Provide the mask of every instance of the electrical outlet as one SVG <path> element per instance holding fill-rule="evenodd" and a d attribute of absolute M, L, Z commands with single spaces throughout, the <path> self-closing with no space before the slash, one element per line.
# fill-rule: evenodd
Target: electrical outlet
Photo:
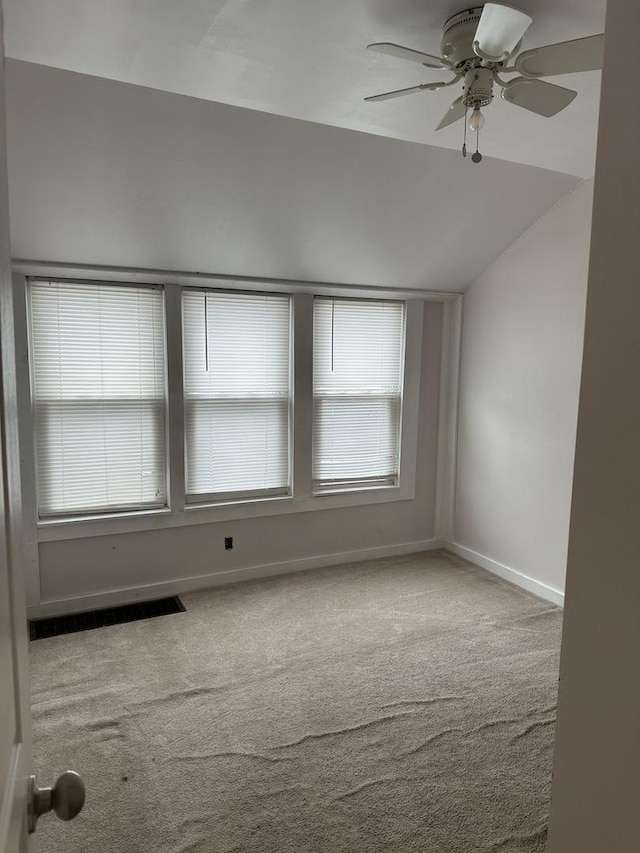
<path fill-rule="evenodd" d="M 232 550 L 233 548 L 233 537 L 225 537 L 224 540 L 225 550 Z"/>

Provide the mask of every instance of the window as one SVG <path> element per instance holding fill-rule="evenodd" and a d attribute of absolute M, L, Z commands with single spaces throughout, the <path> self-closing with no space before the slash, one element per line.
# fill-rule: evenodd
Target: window
<path fill-rule="evenodd" d="M 85 514 L 166 506 L 165 394 L 164 318 L 162 290 L 156 287 L 46 281 L 30 282 L 31 363 L 34 404 L 38 503 L 40 517 Z"/>
<path fill-rule="evenodd" d="M 313 458 L 312 471 L 314 491 L 398 485 L 404 349 L 404 304 L 400 302 L 325 298 L 314 299 L 313 420 Z"/>
<path fill-rule="evenodd" d="M 134 283 L 66 280 L 54 274 L 26 279 L 27 301 L 16 305 L 18 331 L 29 326 L 29 372 L 22 357 L 19 365 L 20 395 L 28 393 L 30 373 L 33 421 L 21 419 L 27 475 L 33 459 L 36 477 L 25 476 L 27 503 L 38 503 L 40 541 L 158 528 L 409 499 L 415 494 L 415 465 L 423 351 L 422 339 L 424 308 L 422 301 L 316 296 L 297 287 L 294 293 L 253 292 L 205 287 L 199 282 L 157 284 L 149 277 Z"/>
<path fill-rule="evenodd" d="M 288 296 L 195 290 L 185 290 L 183 294 L 183 331 L 186 479 L 187 500 L 194 502 L 271 495 L 287 494 L 290 489 L 290 300 Z"/>

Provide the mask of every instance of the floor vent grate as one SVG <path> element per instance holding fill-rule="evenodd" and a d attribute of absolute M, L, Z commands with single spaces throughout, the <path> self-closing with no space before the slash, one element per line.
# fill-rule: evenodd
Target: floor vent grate
<path fill-rule="evenodd" d="M 70 615 L 31 620 L 29 624 L 30 639 L 34 640 L 83 631 L 161 616 L 185 612 L 185 607 L 178 596 L 141 602 Z"/>

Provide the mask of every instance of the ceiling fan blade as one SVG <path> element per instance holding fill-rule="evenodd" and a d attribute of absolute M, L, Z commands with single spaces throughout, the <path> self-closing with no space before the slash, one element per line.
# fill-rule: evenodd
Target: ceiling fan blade
<path fill-rule="evenodd" d="M 497 3 L 487 2 L 484 6 L 474 39 L 474 46 L 482 57 L 494 61 L 502 61 L 512 53 L 524 35 L 532 21 L 531 17 L 516 9 Z"/>
<path fill-rule="evenodd" d="M 437 131 L 442 129 L 450 125 L 464 117 L 465 111 L 465 107 L 463 103 L 463 96 L 461 96 L 452 102 L 449 108 L 435 129 Z"/>
<path fill-rule="evenodd" d="M 418 86 L 411 86 L 407 89 L 396 89 L 392 92 L 384 92 L 380 95 L 370 95 L 364 101 L 388 101 L 392 98 L 401 98 L 405 95 L 411 95 L 415 92 L 435 92 L 436 89 L 441 89 L 445 84 L 441 82 L 437 83 L 422 83 Z"/>
<path fill-rule="evenodd" d="M 422 91 L 427 87 L 420 85 L 416 86 L 388 92 L 372 96 L 366 97 L 364 100 L 368 102 L 373 102 L 386 100 L 400 97 L 417 92 Z"/>
<path fill-rule="evenodd" d="M 502 96 L 504 100 L 543 116 L 550 117 L 556 114 L 568 106 L 576 96 L 578 92 L 540 80 L 518 77 L 506 83 L 502 91 Z"/>
<path fill-rule="evenodd" d="M 376 52 L 419 63 L 427 67 L 438 68 L 447 67 L 447 62 L 441 58 L 392 43 L 375 43 L 367 45 L 367 48 Z"/>
<path fill-rule="evenodd" d="M 549 76 L 588 71 L 601 69 L 603 64 L 604 44 L 604 33 L 588 37 L 540 47 L 525 51 L 518 56 L 514 67 L 523 75 L 533 77 Z"/>

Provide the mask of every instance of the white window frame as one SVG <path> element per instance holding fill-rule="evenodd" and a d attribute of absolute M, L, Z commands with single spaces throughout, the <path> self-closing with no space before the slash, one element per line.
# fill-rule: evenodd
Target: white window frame
<path fill-rule="evenodd" d="M 165 497 L 154 504 L 143 508 L 135 507 L 124 507 L 114 510 L 93 510 L 89 509 L 85 512 L 63 511 L 56 513 L 40 514 L 38 503 L 38 471 L 34 459 L 34 487 L 36 495 L 37 522 L 39 526 L 48 523 L 62 523 L 68 521 L 74 523 L 79 520 L 118 516 L 165 512 L 169 507 L 169 485 L 170 467 L 168 429 L 168 392 L 167 353 L 165 345 L 163 355 L 163 383 L 162 412 L 164 439 L 163 458 L 165 470 Z M 106 282 L 95 280 L 87 281 L 75 278 L 33 276 L 25 281 L 24 293 L 26 306 L 27 362 L 30 358 L 33 331 L 30 283 L 63 281 L 72 284 L 77 284 L 89 287 L 104 284 L 115 285 L 119 287 L 147 287 L 159 291 L 162 297 L 162 322 L 165 330 L 164 337 L 166 341 L 166 318 L 163 287 L 147 283 L 141 284 L 127 280 Z M 36 424 L 35 410 L 38 404 L 36 397 L 35 373 L 29 369 L 28 380 L 31 417 L 31 433 L 35 458 Z"/>
<path fill-rule="evenodd" d="M 353 301 L 360 302 L 387 302 L 396 301 L 402 305 L 402 338 L 401 365 L 402 382 L 400 388 L 399 401 L 398 462 L 398 470 L 394 477 L 394 482 L 373 482 L 366 484 L 362 479 L 349 483 L 321 483 L 316 481 L 312 483 L 314 496 L 324 495 L 397 488 L 400 484 L 402 475 L 401 471 L 403 447 L 403 437 L 402 428 L 404 420 L 404 408 L 406 400 L 404 382 L 406 378 L 406 364 L 407 320 L 408 309 L 406 300 L 380 300 L 360 298 Z M 344 296 L 341 301 L 346 301 Z M 339 297 L 336 301 L 340 301 Z"/>
<path fill-rule="evenodd" d="M 275 295 L 287 298 L 289 303 L 289 338 L 288 415 L 287 419 L 288 427 L 288 481 L 285 487 L 246 494 L 237 492 L 219 493 L 188 493 L 185 486 L 184 495 L 185 507 L 215 506 L 221 504 L 241 503 L 251 500 L 267 500 L 271 498 L 292 496 L 293 468 L 292 438 L 294 429 L 293 414 L 293 395 L 294 391 L 293 382 L 294 371 L 293 328 L 294 304 L 292 298 L 286 294 L 270 294 L 264 290 L 265 295 Z M 192 291 L 201 293 L 205 288 L 184 287 L 180 289 L 181 301 L 181 312 L 183 312 L 183 305 L 182 298 L 185 292 Z M 216 288 L 207 288 L 212 293 L 230 292 L 217 286 Z M 182 393 L 182 403 L 185 416 L 187 405 L 183 386 Z M 187 445 L 184 441 L 183 450 L 185 466 L 187 459 Z M 252 292 L 245 290 L 235 290 L 239 294 L 246 294 Z M 183 334 L 182 324 L 180 331 L 182 342 Z M 181 313 L 181 324 L 185 314 Z M 184 346 L 183 348 L 183 363 L 184 361 Z"/>
<path fill-rule="evenodd" d="M 23 447 L 23 475 L 26 487 L 25 508 L 28 513 L 35 505 L 35 474 L 33 458 L 33 424 L 29 396 L 23 393 L 28 386 L 28 351 L 26 341 L 26 282 L 29 277 L 157 284 L 164 287 L 165 303 L 167 376 L 168 508 L 136 511 L 97 516 L 41 520 L 34 529 L 34 543 L 193 525 L 239 519 L 412 500 L 415 496 L 415 474 L 418 443 L 424 302 L 459 302 L 459 295 L 424 291 L 408 291 L 248 279 L 238 280 L 189 274 L 25 263 L 14 268 L 16 327 L 21 370 L 19 408 Z M 286 293 L 292 296 L 293 378 L 293 425 L 291 438 L 293 487 L 291 495 L 191 504 L 185 502 L 184 425 L 181 288 L 190 287 Z M 406 304 L 406 331 L 399 481 L 397 486 L 374 487 L 348 491 L 313 494 L 311 473 L 313 393 L 312 342 L 314 295 L 343 296 L 403 300 Z"/>

